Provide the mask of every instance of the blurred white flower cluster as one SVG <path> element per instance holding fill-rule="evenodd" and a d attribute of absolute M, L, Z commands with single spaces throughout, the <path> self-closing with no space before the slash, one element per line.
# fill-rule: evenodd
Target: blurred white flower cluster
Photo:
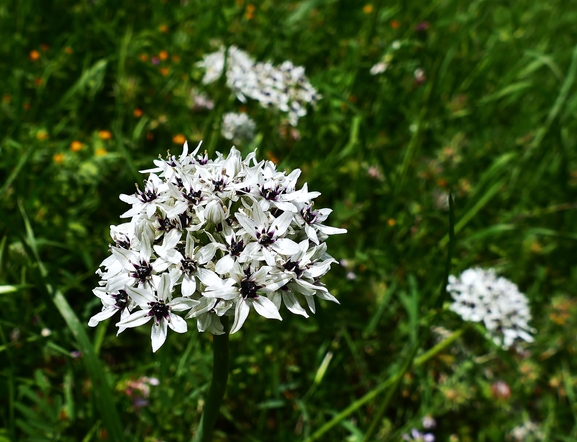
<path fill-rule="evenodd" d="M 251 141 L 254 137 L 254 133 L 256 126 L 255 122 L 245 113 L 227 113 L 223 115 L 223 119 L 221 129 L 222 136 L 227 139 L 232 140 L 236 143 L 239 143 L 243 141 Z"/>
<path fill-rule="evenodd" d="M 449 309 L 457 313 L 466 321 L 483 322 L 489 334 L 497 344 L 506 348 L 512 345 L 516 339 L 521 339 L 531 343 L 533 339 L 529 333 L 534 331 L 527 325 L 531 319 L 528 301 L 524 294 L 520 293 L 516 285 L 503 277 L 498 277 L 493 269 L 485 270 L 478 268 L 466 269 L 458 278 L 450 275 L 447 290 L 455 300 Z"/>
<path fill-rule="evenodd" d="M 210 160 L 206 152 L 199 154 L 200 145 L 190 155 L 185 142 L 182 156 L 154 160 L 156 167 L 141 173 L 150 173 L 143 190 L 137 189 L 134 195 L 121 195 L 120 199 L 132 207 L 121 216 L 131 221 L 111 228 L 111 255 L 103 261 L 97 273 L 101 280 L 93 292 L 102 302 L 102 311 L 91 318 L 88 325 L 93 326 L 119 312 L 118 334 L 129 327 L 137 327 L 152 320 L 152 347 L 155 352 L 165 341 L 168 327 L 179 334 L 187 331 L 186 319 L 195 318 L 199 332 L 207 330 L 215 335 L 224 333 L 221 316 L 234 316 L 231 333 L 240 330 L 252 308 L 263 317 L 282 320 L 279 311 L 282 303 L 292 313 L 309 317 L 299 300 L 304 299 L 310 311 L 315 312 L 315 298 L 338 302 L 319 280 L 336 261 L 327 253 L 325 241 L 328 235 L 346 233 L 343 229 L 323 225 L 331 209 L 314 209 L 313 200 L 321 193 L 309 191 L 306 183 L 297 190 L 298 169 L 288 174 L 276 170 L 274 163 L 267 161 L 257 162 L 255 151 L 244 159 L 234 147 L 226 157 L 218 153 L 216 160 Z M 176 312 L 186 312 L 184 319 Z"/>
<path fill-rule="evenodd" d="M 304 67 L 296 66 L 290 61 L 283 62 L 279 67 L 268 62 L 262 63 L 255 62 L 248 54 L 233 45 L 227 49 L 222 47 L 216 52 L 206 55 L 197 65 L 205 69 L 203 84 L 212 83 L 220 78 L 226 65 L 226 83 L 240 101 L 246 102 L 247 97 L 256 100 L 264 107 L 273 107 L 282 112 L 287 113 L 290 124 L 296 126 L 300 117 L 307 115 L 306 106 L 316 104 L 321 97 L 306 77 Z"/>

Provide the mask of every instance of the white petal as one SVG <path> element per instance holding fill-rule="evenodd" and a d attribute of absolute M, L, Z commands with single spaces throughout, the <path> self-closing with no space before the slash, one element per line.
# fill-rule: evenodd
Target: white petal
<path fill-rule="evenodd" d="M 217 273 L 223 275 L 229 272 L 234 264 L 234 260 L 231 255 L 227 254 L 222 257 L 216 264 L 215 269 Z"/>
<path fill-rule="evenodd" d="M 309 239 L 316 244 L 319 244 L 318 235 L 317 237 L 316 231 L 313 227 L 308 224 L 305 224 L 304 229 L 305 227 L 305 231 Z"/>
<path fill-rule="evenodd" d="M 139 310 L 126 318 L 115 324 L 120 327 L 124 327 L 128 328 L 135 327 L 142 325 L 149 321 L 153 316 L 148 316 L 149 310 Z"/>
<path fill-rule="evenodd" d="M 273 243 L 271 247 L 278 253 L 289 256 L 298 253 L 300 249 L 299 245 L 295 242 L 287 238 L 279 238 Z"/>
<path fill-rule="evenodd" d="M 152 293 L 147 290 L 138 288 L 130 287 L 125 287 L 125 290 L 133 301 L 137 303 L 140 306 L 146 308 L 149 302 L 155 302 L 156 299 Z"/>
<path fill-rule="evenodd" d="M 114 315 L 118 310 L 117 308 L 113 307 L 108 307 L 97 314 L 91 317 L 88 324 L 90 327 L 94 327 L 101 321 L 108 319 Z"/>
<path fill-rule="evenodd" d="M 182 282 L 181 289 L 182 296 L 190 296 L 195 293 L 196 287 L 196 278 L 193 276 L 184 276 L 184 278 Z"/>
<path fill-rule="evenodd" d="M 314 297 L 312 296 L 305 296 L 305 298 L 307 302 L 307 304 L 311 312 L 314 314 L 316 309 L 315 304 Z"/>
<path fill-rule="evenodd" d="M 297 297 L 291 292 L 283 292 L 282 297 L 285 304 L 288 310 L 295 314 L 301 315 L 308 319 L 308 315 L 304 309 L 299 303 Z"/>
<path fill-rule="evenodd" d="M 247 233 L 254 239 L 258 239 L 256 236 L 256 231 L 257 227 L 255 223 L 249 218 L 241 213 L 237 213 L 235 216 L 244 229 L 246 233 Z"/>
<path fill-rule="evenodd" d="M 163 273 L 157 287 L 157 295 L 160 300 L 166 301 L 171 298 L 172 282 L 170 277 L 168 273 Z"/>
<path fill-rule="evenodd" d="M 241 328 L 245 321 L 248 316 L 250 309 L 249 305 L 241 298 L 237 303 L 235 310 L 235 317 L 233 325 L 230 332 L 232 334 L 237 332 Z"/>
<path fill-rule="evenodd" d="M 167 335 L 167 321 L 163 318 L 158 322 L 154 321 L 152 326 L 151 335 L 152 347 L 154 353 L 162 346 L 166 339 Z"/>
<path fill-rule="evenodd" d="M 288 228 L 290 224 L 294 218 L 294 214 L 290 212 L 285 212 L 281 215 L 272 223 L 271 230 L 277 229 L 277 234 L 282 235 Z"/>
<path fill-rule="evenodd" d="M 177 311 L 184 311 L 192 308 L 198 305 L 200 301 L 194 299 L 182 297 L 177 297 L 179 298 L 175 298 L 167 304 L 172 310 Z"/>
<path fill-rule="evenodd" d="M 187 330 L 187 324 L 185 320 L 179 316 L 169 312 L 169 316 L 170 320 L 167 325 L 174 331 L 178 333 L 185 333 Z"/>
<path fill-rule="evenodd" d="M 338 228 L 327 226 L 326 226 L 319 224 L 315 224 L 318 229 L 318 230 L 325 234 L 329 235 L 338 234 L 342 234 L 347 233 L 347 230 L 343 228 Z"/>
<path fill-rule="evenodd" d="M 275 305 L 271 300 L 264 296 L 258 296 L 253 299 L 253 306 L 260 315 L 269 319 L 274 319 L 283 320 L 279 313 Z"/>

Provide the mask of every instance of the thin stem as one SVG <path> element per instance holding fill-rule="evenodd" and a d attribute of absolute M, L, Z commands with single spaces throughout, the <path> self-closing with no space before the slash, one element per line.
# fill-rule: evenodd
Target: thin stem
<path fill-rule="evenodd" d="M 311 442 L 320 438 L 328 431 L 348 416 L 357 410 L 362 406 L 380 394 L 380 393 L 396 383 L 401 377 L 398 373 L 385 380 L 374 389 L 350 405 L 345 409 L 336 415 L 308 438 L 304 442 Z M 463 334 L 468 325 L 467 323 L 464 327 L 453 333 L 426 353 L 416 358 L 413 363 L 413 367 L 417 367 L 425 363 L 451 344 Z"/>
<path fill-rule="evenodd" d="M 225 333 L 221 335 L 213 335 L 213 368 L 211 384 L 197 431 L 197 432 L 192 442 L 208 442 L 212 440 L 212 435 L 216 421 L 218 417 L 220 408 L 226 389 L 229 371 L 228 367 L 229 363 L 229 351 L 228 347 L 229 341 L 228 317 L 222 317 L 221 320 L 223 324 Z"/>

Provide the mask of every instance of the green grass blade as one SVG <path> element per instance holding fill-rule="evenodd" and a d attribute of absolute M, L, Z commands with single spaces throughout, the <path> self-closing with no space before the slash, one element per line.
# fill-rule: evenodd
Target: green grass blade
<path fill-rule="evenodd" d="M 78 342 L 83 358 L 84 363 L 93 385 L 93 393 L 102 418 L 103 424 L 107 429 L 112 440 L 121 442 L 125 440 L 121 423 L 116 408 L 112 391 L 102 365 L 98 358 L 85 330 L 85 326 L 79 320 L 66 299 L 60 291 L 55 291 L 53 298 L 54 303 Z"/>

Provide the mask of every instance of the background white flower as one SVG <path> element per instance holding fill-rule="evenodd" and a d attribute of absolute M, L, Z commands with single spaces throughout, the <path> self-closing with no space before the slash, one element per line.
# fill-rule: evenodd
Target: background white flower
<path fill-rule="evenodd" d="M 449 309 L 457 313 L 466 321 L 483 322 L 489 334 L 496 343 L 506 348 L 512 345 L 516 339 L 520 339 L 532 343 L 533 339 L 529 333 L 534 331 L 527 325 L 531 318 L 527 297 L 520 292 L 515 284 L 502 277 L 498 277 L 493 269 L 485 270 L 478 268 L 466 269 L 457 279 L 454 275 L 449 276 L 449 282 L 447 290 L 455 300 Z"/>

